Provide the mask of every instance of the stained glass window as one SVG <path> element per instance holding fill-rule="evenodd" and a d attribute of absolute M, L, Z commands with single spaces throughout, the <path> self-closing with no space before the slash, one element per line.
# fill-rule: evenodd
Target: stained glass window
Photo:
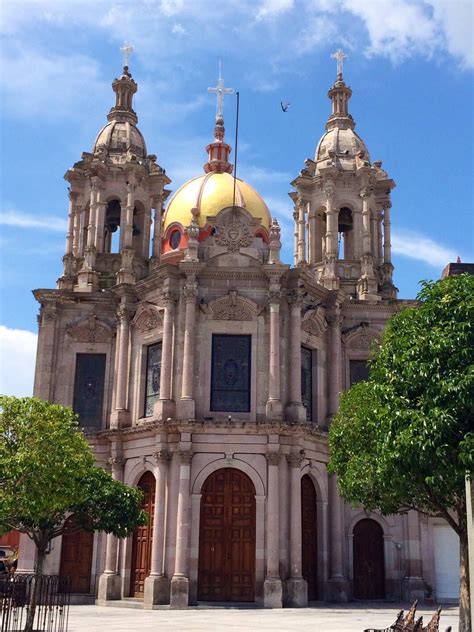
<path fill-rule="evenodd" d="M 251 335 L 228 335 L 214 334 L 212 338 L 212 361 L 211 384 L 211 411 L 242 412 L 250 412 Z"/>
<path fill-rule="evenodd" d="M 361 381 L 366 381 L 369 377 L 369 368 L 366 360 L 350 360 L 350 384 L 352 385 Z"/>
<path fill-rule="evenodd" d="M 306 418 L 309 422 L 312 418 L 313 407 L 312 394 L 312 350 L 303 346 L 301 349 L 301 391 L 302 403 L 306 410 Z"/>
<path fill-rule="evenodd" d="M 152 416 L 154 411 L 154 403 L 158 400 L 160 392 L 161 363 L 162 349 L 162 343 L 160 342 L 147 347 L 147 354 L 146 383 L 145 390 L 145 416 Z"/>
<path fill-rule="evenodd" d="M 102 425 L 105 376 L 106 354 L 77 354 L 76 359 L 76 366 L 73 401 L 73 410 L 79 415 L 79 423 L 81 427 L 88 427 L 100 429 Z"/>

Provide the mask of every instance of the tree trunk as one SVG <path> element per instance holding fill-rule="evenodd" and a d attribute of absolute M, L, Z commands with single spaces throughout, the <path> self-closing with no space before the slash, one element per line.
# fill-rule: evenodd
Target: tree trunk
<path fill-rule="evenodd" d="M 43 567 L 46 554 L 47 543 L 41 540 L 39 545 L 37 545 L 36 557 L 34 571 L 34 577 L 28 608 L 28 612 L 24 630 L 24 632 L 33 632 L 33 628 L 38 595 L 43 574 Z"/>
<path fill-rule="evenodd" d="M 470 600 L 469 571 L 468 546 L 467 531 L 464 529 L 460 536 L 460 588 L 459 611 L 459 632 L 472 632 L 471 623 Z"/>

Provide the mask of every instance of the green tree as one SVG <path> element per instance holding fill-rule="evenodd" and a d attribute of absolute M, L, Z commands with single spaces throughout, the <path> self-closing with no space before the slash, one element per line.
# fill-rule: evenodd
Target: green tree
<path fill-rule="evenodd" d="M 15 529 L 30 537 L 36 545 L 35 578 L 25 630 L 29 632 L 33 629 L 38 587 L 49 545 L 53 539 L 65 533 L 80 529 L 111 533 L 121 538 L 129 536 L 137 525 L 145 524 L 146 518 L 141 508 L 142 492 L 114 480 L 108 472 L 94 465 L 94 458 L 88 443 L 77 426 L 77 418 L 71 409 L 32 398 L 18 398 L 0 396 L 0 534 Z"/>
<path fill-rule="evenodd" d="M 380 348 L 374 353 L 369 380 L 355 385 L 342 396 L 340 408 L 332 421 L 329 436 L 331 454 L 330 471 L 337 474 L 340 492 L 347 501 L 384 514 L 403 513 L 413 508 L 428 515 L 443 517 L 460 538 L 460 631 L 470 632 L 469 599 L 469 582 L 465 477 L 474 471 L 474 276 L 461 275 L 436 282 L 424 282 L 418 297 L 420 306 L 404 309 L 390 319 L 384 332 Z"/>

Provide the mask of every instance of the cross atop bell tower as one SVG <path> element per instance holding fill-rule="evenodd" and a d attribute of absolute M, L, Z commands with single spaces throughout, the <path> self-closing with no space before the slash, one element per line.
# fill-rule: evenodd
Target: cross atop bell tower
<path fill-rule="evenodd" d="M 217 102 L 216 115 L 214 133 L 214 142 L 210 143 L 206 148 L 209 157 L 204 166 L 204 171 L 207 173 L 211 172 L 224 173 L 222 172 L 231 173 L 233 169 L 232 163 L 230 165 L 229 159 L 231 148 L 224 140 L 225 131 L 223 114 L 224 98 L 225 94 L 235 94 L 234 88 L 226 88 L 224 82 L 222 75 L 222 64 L 219 58 L 219 75 L 216 87 L 209 87 L 208 92 L 216 94 Z"/>
<path fill-rule="evenodd" d="M 339 80 L 339 77 L 342 81 L 343 73 L 343 62 L 349 58 L 347 56 L 341 48 L 340 48 L 331 55 L 331 58 L 335 59 L 337 62 L 337 76 Z"/>

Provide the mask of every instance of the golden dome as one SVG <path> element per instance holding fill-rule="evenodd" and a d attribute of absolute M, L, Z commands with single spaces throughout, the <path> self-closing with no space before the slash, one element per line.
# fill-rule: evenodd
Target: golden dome
<path fill-rule="evenodd" d="M 200 229 L 206 226 L 208 217 L 215 217 L 222 209 L 233 206 L 234 177 L 227 173 L 211 172 L 190 180 L 180 187 L 171 198 L 164 216 L 163 230 L 166 231 L 171 224 L 178 223 L 185 228 L 192 222 L 192 208 L 199 208 L 197 219 Z M 255 218 L 261 220 L 261 225 L 268 230 L 271 224 L 271 218 L 268 208 L 263 199 L 252 186 L 237 178 L 236 184 L 235 205 L 246 209 Z"/>

